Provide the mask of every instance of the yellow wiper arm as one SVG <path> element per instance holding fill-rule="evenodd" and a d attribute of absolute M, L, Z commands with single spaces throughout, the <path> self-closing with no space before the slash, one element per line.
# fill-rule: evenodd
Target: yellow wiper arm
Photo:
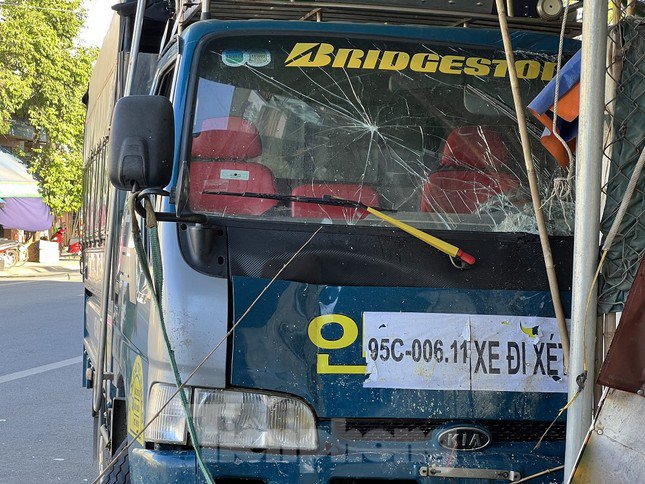
<path fill-rule="evenodd" d="M 462 261 L 470 265 L 474 265 L 477 261 L 473 256 L 465 252 L 459 248 L 449 243 L 422 231 L 410 225 L 383 213 L 373 208 L 361 203 L 361 208 L 391 225 L 396 227 L 442 252 L 454 258 L 458 258 Z"/>

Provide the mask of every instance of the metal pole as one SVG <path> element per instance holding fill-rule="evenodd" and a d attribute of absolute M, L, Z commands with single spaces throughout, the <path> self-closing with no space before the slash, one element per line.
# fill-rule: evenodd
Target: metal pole
<path fill-rule="evenodd" d="M 506 0 L 506 4 L 507 14 L 509 17 L 514 17 L 514 9 L 513 0 Z"/>
<path fill-rule="evenodd" d="M 127 76 L 123 96 L 129 96 L 131 92 L 138 56 L 144 18 L 146 5 L 146 0 L 138 0 L 135 18 L 135 23 L 133 31 L 133 37 L 130 51 Z"/>
<path fill-rule="evenodd" d="M 117 219 L 116 214 L 119 208 L 117 190 L 109 183 L 108 188 L 108 204 L 106 244 L 105 243 L 101 300 L 101 312 L 98 361 L 96 363 L 96 377 L 94 381 L 94 390 L 92 407 L 94 412 L 99 412 L 102 400 L 107 332 L 107 321 L 109 309 L 113 265 L 115 261 L 116 243 L 119 231 L 115 223 Z M 131 91 L 137 59 L 146 4 L 146 0 L 138 0 L 133 35 L 130 51 L 126 81 L 123 95 L 128 96 Z"/>
<path fill-rule="evenodd" d="M 573 268 L 572 309 L 570 367 L 568 382 L 568 392 L 569 400 L 576 398 L 569 408 L 567 416 L 565 467 L 565 479 L 572 473 L 579 452 L 591 423 L 594 400 L 594 362 L 597 302 L 596 288 L 592 287 L 598 262 L 601 179 L 603 148 L 604 87 L 605 89 L 608 4 L 606 0 L 586 0 L 584 8 L 582 39 L 582 54 L 578 149 L 576 169 L 576 199 Z M 579 377 L 584 380 L 580 389 L 578 382 Z"/>
<path fill-rule="evenodd" d="M 200 20 L 207 20 L 211 18 L 210 13 L 210 0 L 201 0 L 202 4 L 201 14 L 200 16 Z"/>

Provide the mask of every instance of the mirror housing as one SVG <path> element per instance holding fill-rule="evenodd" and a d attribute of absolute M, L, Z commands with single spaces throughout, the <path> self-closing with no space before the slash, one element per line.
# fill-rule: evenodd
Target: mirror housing
<path fill-rule="evenodd" d="M 170 183 L 173 167 L 174 137 L 174 118 L 172 103 L 164 96 L 141 95 L 123 97 L 117 101 L 113 114 L 109 146 L 109 177 L 112 184 L 119 190 L 131 191 L 135 183 L 139 189 L 152 188 L 164 188 Z"/>

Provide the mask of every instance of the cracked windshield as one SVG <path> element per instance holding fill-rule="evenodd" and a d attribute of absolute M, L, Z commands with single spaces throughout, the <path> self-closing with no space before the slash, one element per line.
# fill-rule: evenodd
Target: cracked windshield
<path fill-rule="evenodd" d="M 644 314 L 645 232 L 643 175 L 645 122 L 645 1 L 541 0 L 0 0 L 0 484 L 40 483 L 147 484 L 368 484 L 645 482 L 641 429 L 645 426 L 645 359 L 639 325 Z"/>
<path fill-rule="evenodd" d="M 512 232 L 537 232 L 503 52 L 456 46 L 346 39 L 324 39 L 275 36 L 213 40 L 204 47 L 200 59 L 197 95 L 195 100 L 189 174 L 188 206 L 192 211 L 226 216 L 302 222 L 383 225 L 382 221 L 359 207 L 330 205 L 330 199 L 339 198 L 394 212 L 397 218 L 423 228 Z M 557 163 L 539 144 L 540 130 L 531 125 L 534 159 L 551 234 L 570 234 L 574 212 L 571 200 L 551 196 L 555 179 L 566 176 Z M 554 76 L 555 64 L 550 56 L 527 57 L 518 52 L 518 70 L 524 98 L 529 101 Z"/>

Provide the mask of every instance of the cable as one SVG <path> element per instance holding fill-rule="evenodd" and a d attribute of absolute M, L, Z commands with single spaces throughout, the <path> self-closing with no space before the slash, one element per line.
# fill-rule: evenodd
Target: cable
<path fill-rule="evenodd" d="M 94 480 L 92 484 L 98 484 L 109 470 L 128 450 L 134 443 L 156 419 L 175 397 L 181 392 L 196 373 L 228 338 L 269 288 L 282 273 L 323 228 L 321 225 L 304 243 L 287 261 L 267 284 L 225 335 L 202 360 L 168 399 L 149 420 L 148 422 L 133 438 L 112 460 Z"/>
<path fill-rule="evenodd" d="M 645 150 L 642 150 L 636 165 L 632 173 L 620 205 L 602 248 L 603 252 L 595 273 L 586 299 L 584 321 L 587 320 L 594 288 L 596 287 L 598 279 L 609 251 L 612 246 L 617 233 L 624 217 L 645 164 Z M 574 395 L 560 411 L 540 438 L 533 450 L 538 448 L 545 436 L 553 425 L 564 412 L 572 405 L 584 388 L 586 382 L 588 367 L 585 350 L 583 353 L 583 373 L 577 376 L 578 390 Z M 583 328 L 583 341 L 586 341 L 586 324 Z"/>
<path fill-rule="evenodd" d="M 186 392 L 182 390 L 183 384 L 174 353 L 168 334 L 162 308 L 162 296 L 161 291 L 163 283 L 163 272 L 157 227 L 157 222 L 153 207 L 149 199 L 145 197 L 144 202 L 146 213 L 145 221 L 150 235 L 150 246 L 153 272 L 151 276 L 149 263 L 144 249 L 139 226 L 136 215 L 135 205 L 137 200 L 137 193 L 133 193 L 128 202 L 131 207 L 132 236 L 138 261 L 147 284 L 153 296 L 152 300 L 156 310 L 174 377 L 186 419 L 188 430 L 195 453 L 199 468 L 208 484 L 216 484 L 202 457 L 199 442 Z"/>
<path fill-rule="evenodd" d="M 564 469 L 564 465 L 559 465 L 561 466 L 554 467 L 531 475 L 520 479 L 516 481 L 514 481 L 516 484 L 525 482 L 529 482 L 528 481 L 544 475 Z"/>
<path fill-rule="evenodd" d="M 571 0 L 566 3 L 562 21 L 558 48 L 553 109 L 553 119 L 551 132 L 557 140 L 561 143 L 567 154 L 569 161 L 567 165 L 567 177 L 554 177 L 553 184 L 553 188 L 551 196 L 544 202 L 543 206 L 550 202 L 554 197 L 559 200 L 567 226 L 566 215 L 563 202 L 572 195 L 572 183 L 574 176 L 574 156 L 567 142 L 562 138 L 557 129 L 557 117 L 561 75 L 560 77 L 562 61 L 564 41 L 568 15 Z"/>
<path fill-rule="evenodd" d="M 555 87 L 553 110 L 553 115 L 552 132 L 557 139 L 561 142 L 567 153 L 569 160 L 568 170 L 569 174 L 567 180 L 571 179 L 573 175 L 573 155 L 567 143 L 560 135 L 557 130 L 557 114 L 561 75 L 560 77 L 563 52 L 563 48 L 567 19 L 567 18 L 571 1 L 567 1 L 564 12 L 562 22 L 558 48 Z"/>

